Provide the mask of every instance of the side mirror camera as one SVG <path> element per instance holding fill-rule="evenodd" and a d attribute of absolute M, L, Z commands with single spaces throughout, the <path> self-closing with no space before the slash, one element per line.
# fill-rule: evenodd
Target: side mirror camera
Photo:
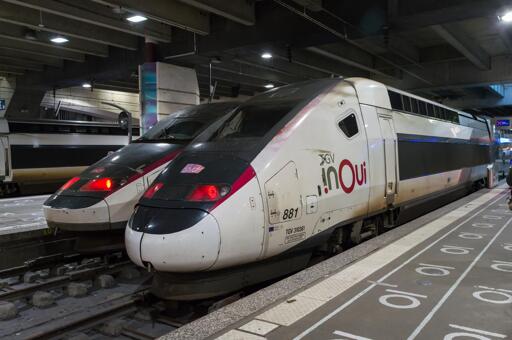
<path fill-rule="evenodd" d="M 129 114 L 125 111 L 123 111 L 119 114 L 118 119 L 118 124 L 121 129 L 126 130 L 128 129 L 129 121 Z"/>

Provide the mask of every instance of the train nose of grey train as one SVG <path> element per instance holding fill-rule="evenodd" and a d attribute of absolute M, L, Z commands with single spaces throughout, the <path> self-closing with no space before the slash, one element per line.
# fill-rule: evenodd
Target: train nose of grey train
<path fill-rule="evenodd" d="M 220 241 L 219 225 L 212 215 L 204 211 L 196 209 L 167 209 L 139 207 L 129 223 L 130 227 L 125 230 L 125 241 L 128 254 L 132 261 L 141 266 L 148 267 L 149 265 L 157 271 L 185 272 L 205 270 L 211 267 L 215 262 L 219 253 Z"/>
<path fill-rule="evenodd" d="M 177 273 L 210 270 L 216 266 L 221 257 L 232 257 L 228 251 L 234 246 L 230 241 L 235 235 L 247 243 L 246 251 L 255 256 L 259 255 L 261 246 L 261 237 L 252 237 L 246 233 L 240 233 L 239 224 L 250 223 L 255 218 L 251 215 L 260 212 L 250 205 L 250 197 L 257 197 L 259 190 L 255 180 L 255 172 L 247 162 L 233 155 L 225 153 L 202 153 L 198 154 L 189 152 L 181 155 L 160 174 L 143 196 L 129 222 L 125 234 L 125 244 L 129 255 L 133 262 L 144 267 L 151 267 L 157 271 Z M 238 215 L 237 225 L 233 225 L 233 215 Z"/>

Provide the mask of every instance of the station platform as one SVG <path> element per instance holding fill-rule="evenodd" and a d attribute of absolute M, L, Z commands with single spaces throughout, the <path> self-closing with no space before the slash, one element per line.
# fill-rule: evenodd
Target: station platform
<path fill-rule="evenodd" d="M 13 198 L 0 199 L 0 241 L 16 239 L 16 235 L 37 236 L 44 234 L 48 228 L 44 216 L 42 206 L 44 202 L 50 195 L 40 195 L 38 196 L 33 196 Z"/>
<path fill-rule="evenodd" d="M 412 221 L 270 286 L 178 329 L 162 338 L 167 339 L 338 339 L 368 340 L 373 339 L 503 339 L 512 337 L 512 214 L 507 205 L 508 191 L 504 185 L 494 189 L 481 190 Z"/>

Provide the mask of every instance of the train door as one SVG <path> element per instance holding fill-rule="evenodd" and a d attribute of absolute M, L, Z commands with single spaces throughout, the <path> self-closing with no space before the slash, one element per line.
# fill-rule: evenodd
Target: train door
<path fill-rule="evenodd" d="M 294 162 L 290 161 L 265 183 L 265 189 L 268 211 L 268 221 L 272 229 L 268 243 L 268 247 L 271 251 L 267 255 L 280 252 L 282 248 L 303 240 L 306 236 L 305 226 L 301 224 L 302 210 L 302 198 L 300 192 L 300 186 L 297 169 Z"/>
<path fill-rule="evenodd" d="M 397 165 L 396 134 L 394 128 L 392 117 L 391 115 L 379 112 L 379 122 L 383 144 L 385 175 L 385 187 L 384 196 L 385 196 L 387 205 L 393 204 L 394 202 L 397 191 L 397 171 L 396 167 Z"/>
<path fill-rule="evenodd" d="M 8 137 L 6 136 L 0 136 L 0 179 L 1 181 L 10 180 L 10 171 L 9 150 L 9 144 Z"/>

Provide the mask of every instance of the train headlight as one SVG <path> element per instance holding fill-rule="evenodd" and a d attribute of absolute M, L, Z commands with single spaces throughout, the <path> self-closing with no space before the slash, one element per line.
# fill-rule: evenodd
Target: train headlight
<path fill-rule="evenodd" d="M 79 190 L 79 191 L 84 192 L 109 192 L 113 190 L 115 185 L 114 181 L 110 178 L 97 178 L 99 179 L 94 179 L 89 181 L 82 186 Z"/>
<path fill-rule="evenodd" d="M 220 184 L 202 184 L 196 186 L 192 192 L 188 195 L 187 199 L 188 201 L 203 202 L 215 202 L 229 194 L 230 189 L 230 185 Z"/>

